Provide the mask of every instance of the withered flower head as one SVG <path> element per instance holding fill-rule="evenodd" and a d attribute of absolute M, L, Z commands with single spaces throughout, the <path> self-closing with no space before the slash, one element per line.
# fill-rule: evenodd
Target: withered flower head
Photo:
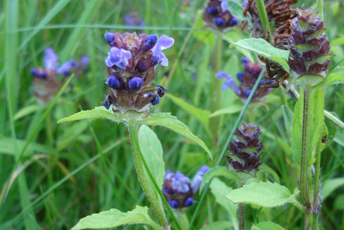
<path fill-rule="evenodd" d="M 253 122 L 250 124 L 243 122 L 239 129 L 238 127 L 235 133 L 234 132 L 234 137 L 229 147 L 230 151 L 226 155 L 228 163 L 228 167 L 230 171 L 237 172 L 244 172 L 248 173 L 252 175 L 256 172 L 261 164 L 260 159 L 260 152 L 263 147 L 263 143 L 259 140 L 260 130 L 260 126 L 255 126 Z"/>
<path fill-rule="evenodd" d="M 197 173 L 192 183 L 190 179 L 183 174 L 179 172 L 173 173 L 169 170 L 166 170 L 166 174 L 165 174 L 162 192 L 165 198 L 171 207 L 175 209 L 180 209 L 185 208 L 191 206 L 194 202 L 193 197 L 200 188 L 201 183 L 204 175 L 210 168 L 207 166 L 203 166 Z"/>
<path fill-rule="evenodd" d="M 241 99 L 245 101 L 251 93 L 252 89 L 260 74 L 262 70 L 262 66 L 258 63 L 253 63 L 247 58 L 243 56 L 242 61 L 245 71 L 242 73 L 237 73 L 236 76 L 240 83 L 239 86 L 235 83 L 232 77 L 226 73 L 222 71 L 219 72 L 214 76 L 220 79 L 226 79 L 223 85 L 222 90 L 229 88 Z M 267 88 L 257 88 L 252 100 L 253 101 L 261 100 L 272 90 Z M 271 80 L 265 79 L 260 82 L 260 85 L 271 84 Z"/>
<path fill-rule="evenodd" d="M 44 52 L 45 53 L 43 58 L 44 68 L 40 67 L 31 69 L 31 73 L 34 77 L 33 83 L 34 87 L 34 95 L 37 99 L 40 104 L 46 104 L 50 102 L 57 94 L 61 88 L 64 84 L 67 76 L 69 76 L 72 72 L 76 75 L 80 75 L 86 72 L 88 68 L 89 60 L 89 56 L 84 56 L 78 61 L 71 60 L 64 63 L 59 67 L 58 59 L 57 55 L 51 47 L 47 47 Z M 59 75 L 63 75 L 62 79 L 58 79 Z"/>
<path fill-rule="evenodd" d="M 149 35 L 141 34 L 138 37 L 135 33 L 124 33 L 123 35 L 117 33 L 105 33 L 105 40 L 111 47 L 105 62 L 107 66 L 107 79 L 106 83 L 109 87 L 109 95 L 106 96 L 106 100 L 102 103 L 107 109 L 113 104 L 112 111 L 119 111 L 122 115 L 129 111 L 146 114 L 148 116 L 151 110 L 152 105 L 159 103 L 160 99 L 167 90 L 161 86 L 155 86 L 152 82 L 156 76 L 155 68 L 159 64 L 166 67 L 169 61 L 162 51 L 173 46 L 174 40 L 168 36 L 164 35 L 159 38 L 154 34 Z"/>
<path fill-rule="evenodd" d="M 238 20 L 234 17 L 232 15 L 228 9 L 227 4 L 228 0 L 210 0 L 207 5 L 207 6 L 204 10 L 203 15 L 203 19 L 208 25 L 217 30 L 225 31 L 225 30 L 229 29 L 238 24 Z"/>
<path fill-rule="evenodd" d="M 330 63 L 330 58 L 335 55 L 329 53 L 330 48 L 330 44 L 325 33 L 326 28 L 324 28 L 323 21 L 321 21 L 316 11 L 310 8 L 305 9 L 299 9 L 298 16 L 291 21 L 292 28 L 292 32 L 288 40 L 288 48 L 290 49 L 290 53 L 288 61 L 289 66 L 293 72 L 294 80 L 301 84 L 304 87 L 311 87 L 317 84 L 324 79 L 327 75 L 326 73 Z"/>

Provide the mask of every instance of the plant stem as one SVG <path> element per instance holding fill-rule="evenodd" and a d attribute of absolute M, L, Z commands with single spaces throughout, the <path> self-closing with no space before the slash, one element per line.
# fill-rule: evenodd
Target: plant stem
<path fill-rule="evenodd" d="M 321 199 L 320 188 L 320 177 L 321 179 L 320 170 L 321 155 L 322 145 L 322 137 L 320 136 L 318 143 L 317 142 L 315 157 L 316 157 L 315 166 L 314 185 L 314 190 L 313 209 L 313 215 L 312 230 L 314 230 L 318 229 L 318 223 L 320 208 Z"/>
<path fill-rule="evenodd" d="M 269 22 L 265 7 L 264 2 L 264 0 L 255 0 L 257 7 L 257 8 L 260 18 L 263 29 L 265 33 L 269 33 L 269 36 L 271 42 L 273 38 L 273 37 L 271 28 Z"/>
<path fill-rule="evenodd" d="M 245 204 L 239 204 L 238 207 L 238 214 L 239 226 L 239 230 L 245 230 Z"/>
<path fill-rule="evenodd" d="M 157 217 L 158 220 L 160 225 L 165 229 L 169 229 L 169 228 L 165 214 L 162 206 L 158 202 L 156 196 L 155 198 L 154 192 L 149 183 L 148 178 L 146 178 L 146 175 L 142 161 L 138 142 L 138 127 L 135 123 L 135 125 L 129 124 L 129 131 L 133 149 L 135 166 L 139 180 L 140 183 L 148 199 L 152 206 L 154 212 Z"/>
<path fill-rule="evenodd" d="M 219 110 L 220 106 L 221 86 L 221 82 L 218 78 L 212 77 L 212 82 L 213 82 L 212 86 L 211 97 L 211 111 L 214 112 L 218 110 Z M 221 70 L 222 64 L 222 36 L 218 33 L 216 40 L 216 44 L 214 49 L 213 60 L 213 66 L 215 73 L 215 74 L 219 71 Z M 215 117 L 211 119 L 210 125 L 213 135 L 215 142 L 216 142 L 217 135 L 219 132 L 218 128 L 219 124 L 220 117 Z"/>
<path fill-rule="evenodd" d="M 310 89 L 304 89 L 304 93 L 303 116 L 302 138 L 301 155 L 301 164 L 300 181 L 301 199 L 303 203 L 307 210 L 308 212 L 311 208 L 309 195 L 308 178 L 308 169 L 310 149 L 310 144 L 311 140 L 310 139 L 311 135 L 310 130 L 312 124 L 311 123 L 311 106 L 312 90 Z"/>
<path fill-rule="evenodd" d="M 317 8 L 319 12 L 319 16 L 322 21 L 324 20 L 323 13 L 323 0 L 317 0 Z"/>

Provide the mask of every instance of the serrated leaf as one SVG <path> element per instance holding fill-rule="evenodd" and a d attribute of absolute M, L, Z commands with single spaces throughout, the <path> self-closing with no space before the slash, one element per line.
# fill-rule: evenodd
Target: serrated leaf
<path fill-rule="evenodd" d="M 171 130 L 193 141 L 200 146 L 207 152 L 212 160 L 212 156 L 210 151 L 203 141 L 193 134 L 185 124 L 177 119 L 174 115 L 173 117 L 170 113 L 152 113 L 147 119 L 139 121 L 136 123 L 143 124 L 157 126 L 162 126 Z"/>
<path fill-rule="evenodd" d="M 208 119 L 210 115 L 210 111 L 206 110 L 200 109 L 190 104 L 189 104 L 182 99 L 176 97 L 170 94 L 166 94 L 166 96 L 170 98 L 173 102 L 182 108 L 191 115 L 193 116 L 200 121 L 203 126 L 207 129 L 208 127 Z"/>
<path fill-rule="evenodd" d="M 94 119 L 98 118 L 107 119 L 116 122 L 120 122 L 120 120 L 118 116 L 110 112 L 110 110 L 106 110 L 104 106 L 95 107 L 95 108 L 91 110 L 82 111 L 72 115 L 66 118 L 64 118 L 58 121 L 57 123 L 61 123 L 63 122 L 80 120 L 89 119 Z"/>
<path fill-rule="evenodd" d="M 214 177 L 210 185 L 211 192 L 215 197 L 216 202 L 226 209 L 230 215 L 233 225 L 235 229 L 238 229 L 238 222 L 237 213 L 238 205 L 232 202 L 225 198 L 225 194 L 226 195 L 232 191 L 233 189 L 229 187 L 223 182 L 219 179 Z"/>
<path fill-rule="evenodd" d="M 147 213 L 148 209 L 149 208 L 137 206 L 134 210 L 124 213 L 116 209 L 112 209 L 98 213 L 87 216 L 79 221 L 71 230 L 92 229 L 104 229 L 113 228 L 124 225 L 138 224 L 142 224 L 149 225 L 155 229 L 163 229 L 153 221 Z"/>
<path fill-rule="evenodd" d="M 201 188 L 203 188 L 205 184 L 209 182 L 213 177 L 218 176 L 224 176 L 230 179 L 232 179 L 238 181 L 240 180 L 239 176 L 235 174 L 236 173 L 230 171 L 224 166 L 218 166 L 220 167 L 212 168 L 209 170 L 207 172 L 203 177 L 202 182 L 200 187 Z M 201 193 L 202 190 L 200 188 L 200 193 Z"/>
<path fill-rule="evenodd" d="M 333 191 L 342 186 L 344 186 L 344 177 L 342 178 L 329 179 L 325 181 L 323 186 L 322 187 L 322 200 L 325 200 Z"/>
<path fill-rule="evenodd" d="M 236 18 L 240 21 L 242 21 L 247 20 L 251 25 L 251 21 L 249 17 L 245 17 L 242 12 L 243 12 L 244 8 L 243 6 L 236 2 L 232 1 L 228 1 L 227 4 L 229 12 Z"/>
<path fill-rule="evenodd" d="M 156 182 L 161 190 L 163 184 L 165 172 L 165 165 L 163 159 L 163 150 L 160 141 L 154 131 L 147 126 L 146 125 L 142 125 L 139 130 L 139 136 L 138 134 L 139 141 L 139 145 L 144 158 Z M 146 171 L 146 177 L 150 181 L 152 189 L 154 187 L 153 183 L 150 180 L 148 173 Z M 161 201 L 158 193 L 156 193 L 157 200 Z"/>
<path fill-rule="evenodd" d="M 266 221 L 268 222 L 261 222 L 257 224 L 253 224 L 251 228 L 251 230 L 284 230 L 284 228 L 277 224 L 270 221 Z"/>
<path fill-rule="evenodd" d="M 243 106 L 244 105 L 235 105 L 231 106 L 227 108 L 221 109 L 216 111 L 209 116 L 209 118 L 218 116 L 226 114 L 231 114 L 236 113 L 242 110 Z"/>
<path fill-rule="evenodd" d="M 285 187 L 276 183 L 266 182 L 259 182 L 257 183 L 253 182 L 240 188 L 232 191 L 225 197 L 235 203 L 242 203 L 249 204 L 258 205 L 262 207 L 274 207 L 278 206 L 283 205 L 290 202 L 294 199 L 296 194 L 291 194 L 291 192 Z"/>
<path fill-rule="evenodd" d="M 289 51 L 285 50 L 282 50 L 274 47 L 269 43 L 263 39 L 250 38 L 248 39 L 243 39 L 237 42 L 230 45 L 230 49 L 231 48 L 235 46 L 243 48 L 251 51 L 254 52 L 259 55 L 269 59 L 281 65 L 285 70 L 289 72 L 289 65 L 288 65 L 286 60 L 288 60 L 289 55 Z"/>
<path fill-rule="evenodd" d="M 337 67 L 333 69 L 329 75 L 321 82 L 315 86 L 313 87 L 318 88 L 324 88 L 331 85 L 336 84 L 343 84 L 344 82 L 344 66 L 340 66 L 342 67 Z"/>

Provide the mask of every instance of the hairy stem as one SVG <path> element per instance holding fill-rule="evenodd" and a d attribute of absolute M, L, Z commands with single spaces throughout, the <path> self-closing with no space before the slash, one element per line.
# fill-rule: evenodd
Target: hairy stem
<path fill-rule="evenodd" d="M 245 204 L 239 204 L 238 209 L 238 214 L 239 226 L 239 230 L 245 230 Z"/>
<path fill-rule="evenodd" d="M 131 125 L 130 123 L 129 127 L 129 131 L 131 139 L 132 147 L 133 147 L 134 159 L 136 169 L 139 180 L 140 183 L 148 199 L 152 206 L 153 210 L 156 215 L 160 225 L 165 229 L 169 229 L 169 228 L 165 214 L 162 205 L 160 205 L 157 199 L 154 194 L 154 192 L 149 183 L 148 178 L 146 178 L 146 176 L 143 164 L 141 157 L 138 141 L 138 129 L 137 125 Z"/>
<path fill-rule="evenodd" d="M 304 93 L 303 116 L 302 138 L 301 157 L 301 164 L 300 181 L 301 199 L 304 205 L 308 211 L 311 209 L 308 182 L 309 182 L 308 178 L 308 174 L 310 149 L 311 135 L 310 130 L 312 124 L 311 123 L 311 106 L 312 90 L 308 89 L 304 89 Z"/>

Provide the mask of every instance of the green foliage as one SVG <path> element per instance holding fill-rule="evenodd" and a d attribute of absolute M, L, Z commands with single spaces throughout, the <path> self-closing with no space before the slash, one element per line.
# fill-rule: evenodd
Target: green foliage
<path fill-rule="evenodd" d="M 240 188 L 231 191 L 230 193 L 226 195 L 226 198 L 237 204 L 238 203 L 257 205 L 269 208 L 278 206 L 283 205 L 287 203 L 297 203 L 296 197 L 300 192 L 296 189 L 293 194 L 285 187 L 280 185 L 276 183 L 266 182 L 253 182 Z"/>
<path fill-rule="evenodd" d="M 334 84 L 343 84 L 344 82 L 344 67 L 339 67 L 339 66 L 332 70 L 331 72 L 324 80 L 315 86 L 317 88 L 324 88 Z"/>
<path fill-rule="evenodd" d="M 232 1 L 228 1 L 227 4 L 228 8 L 232 15 L 240 21 L 248 21 L 249 25 L 251 25 L 251 22 L 249 17 L 245 17 L 242 12 L 243 12 L 244 9 L 243 6 L 242 6 L 236 2 Z"/>
<path fill-rule="evenodd" d="M 240 47 L 246 49 L 255 53 L 271 60 L 279 64 L 287 71 L 289 71 L 289 67 L 286 60 L 287 60 L 289 55 L 289 51 L 279 49 L 274 47 L 269 43 L 263 39 L 260 39 L 250 38 L 248 39 L 243 39 L 235 43 L 230 45 L 230 48 L 235 47 Z"/>
<path fill-rule="evenodd" d="M 322 188 L 322 198 L 325 199 L 330 195 L 333 191 L 342 186 L 344 186 L 344 178 L 333 178 L 335 179 L 330 179 L 326 180 Z"/>
<path fill-rule="evenodd" d="M 151 219 L 147 213 L 148 209 L 149 208 L 137 206 L 134 210 L 124 213 L 116 209 L 112 209 L 95 214 L 91 215 L 81 219 L 71 230 L 92 229 L 104 229 L 113 228 L 124 225 L 139 224 L 143 224 L 148 225 L 155 229 L 159 230 L 163 228 L 161 228 Z"/>
<path fill-rule="evenodd" d="M 251 230 L 284 230 L 284 228 L 277 224 L 269 221 L 265 222 L 261 222 L 257 224 L 253 224 L 251 228 Z"/>
<path fill-rule="evenodd" d="M 236 181 L 240 181 L 240 177 L 235 173 L 230 171 L 224 166 L 219 166 L 215 168 L 211 168 L 204 176 L 202 180 L 201 186 L 199 187 L 203 188 L 205 184 L 207 184 L 213 177 L 218 176 L 223 176 Z M 200 190 L 200 194 L 202 191 L 203 190 Z"/>

